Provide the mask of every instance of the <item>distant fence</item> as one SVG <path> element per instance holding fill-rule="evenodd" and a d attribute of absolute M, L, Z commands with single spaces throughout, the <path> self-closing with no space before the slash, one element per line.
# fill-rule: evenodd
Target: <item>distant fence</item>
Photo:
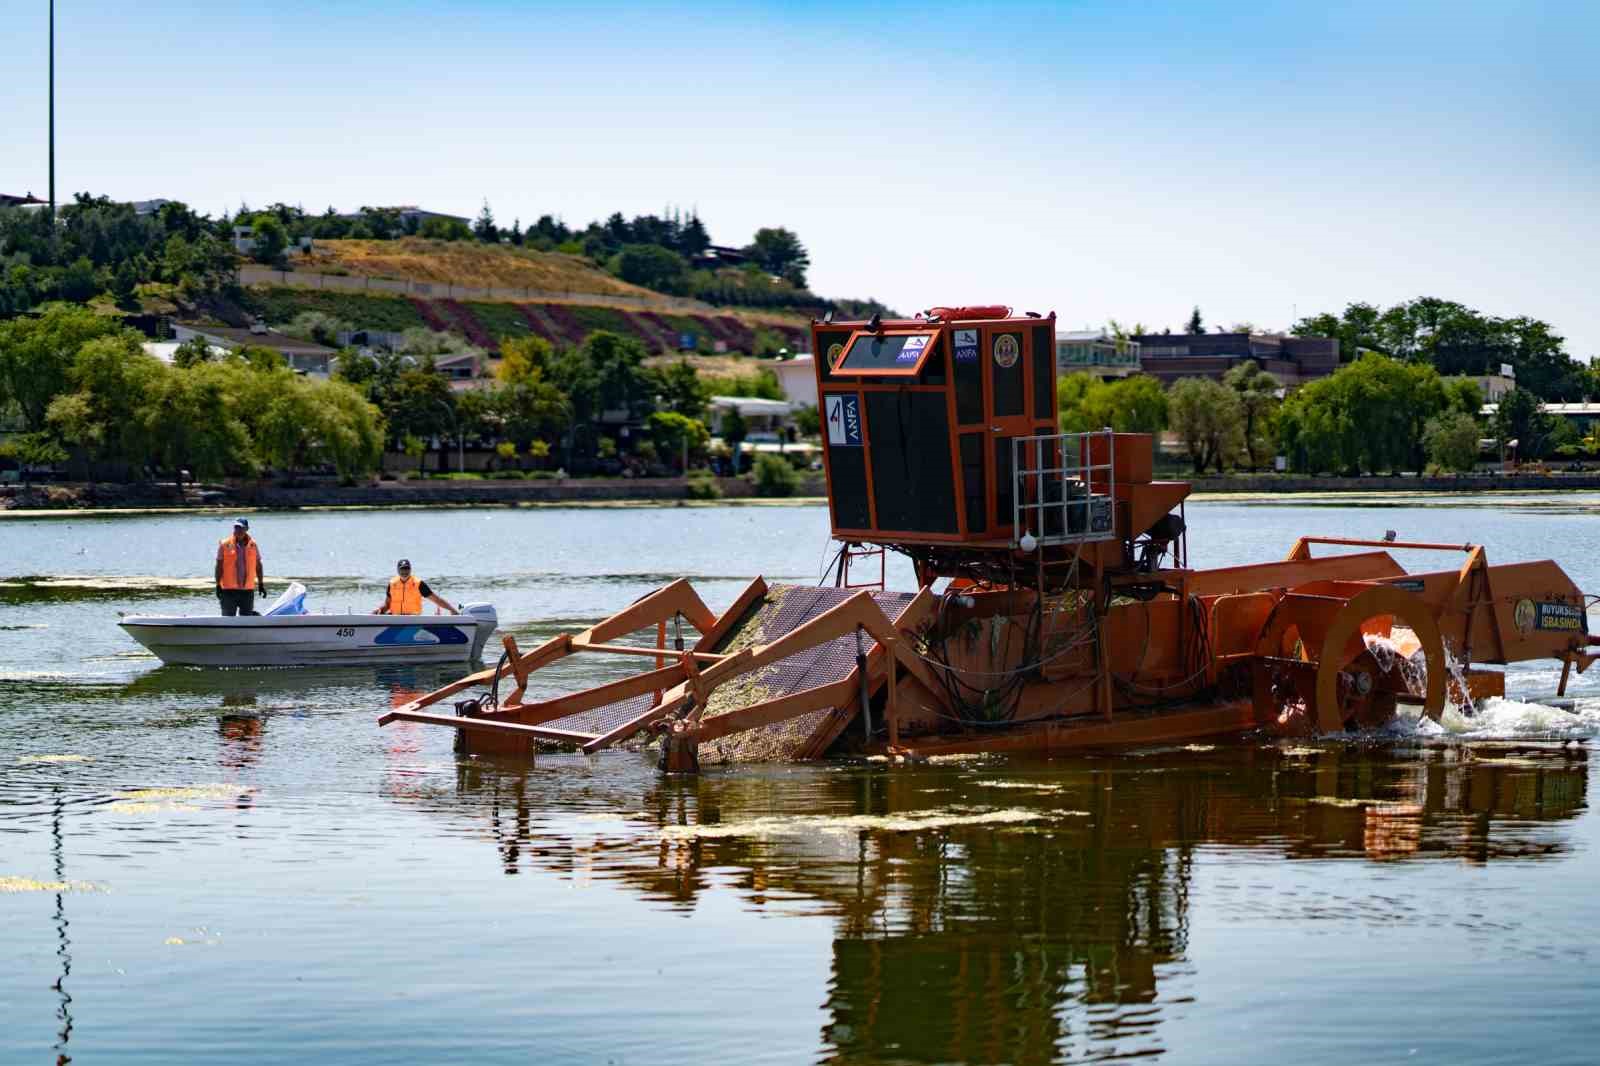
<path fill-rule="evenodd" d="M 277 270 L 262 266 L 245 265 L 239 268 L 238 279 L 241 285 L 266 285 L 351 292 L 387 293 L 433 299 L 563 303 L 602 306 L 626 306 L 648 311 L 680 311 L 701 314 L 715 309 L 699 301 L 663 295 L 642 296 L 624 293 L 615 294 L 546 290 L 528 287 L 517 288 L 468 286 L 449 283 Z"/>

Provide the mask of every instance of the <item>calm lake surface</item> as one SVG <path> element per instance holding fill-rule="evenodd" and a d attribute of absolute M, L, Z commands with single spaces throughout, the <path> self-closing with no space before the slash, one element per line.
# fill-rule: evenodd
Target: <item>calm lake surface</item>
<path fill-rule="evenodd" d="M 1600 1043 L 1600 822 L 1588 802 L 1590 737 L 1600 732 L 1600 669 L 1578 681 L 1578 714 L 1504 701 L 1468 721 L 1316 743 L 1245 740 L 1050 760 L 965 759 L 912 768 L 836 764 L 715 769 L 694 780 L 664 779 L 642 755 L 541 756 L 535 767 L 456 758 L 448 731 L 404 724 L 377 729 L 376 715 L 456 676 L 436 669 L 226 671 L 162 667 L 115 627 L 117 613 L 207 612 L 219 516 L 0 519 L 0 1062 L 101 1062 L 1046 1063 L 1154 1056 L 1173 1063 L 1594 1063 Z M 819 506 L 265 513 L 252 518 L 274 595 L 290 577 L 310 585 L 312 609 L 371 609 L 398 556 L 452 601 L 491 600 L 522 646 L 607 615 L 670 578 L 686 574 L 718 609 L 752 577 L 815 582 L 828 538 Z M 1192 562 L 1207 567 L 1280 558 L 1300 533 L 1485 543 L 1491 562 L 1554 557 L 1583 588 L 1600 592 L 1600 496 L 1383 500 L 1378 505 L 1196 502 L 1188 506 Z M 1559 667 L 1513 666 L 1512 695 L 1552 692 Z M 551 686 L 591 684 L 628 665 L 569 660 Z M 1401 558 L 1412 570 L 1458 566 L 1460 554 Z"/>

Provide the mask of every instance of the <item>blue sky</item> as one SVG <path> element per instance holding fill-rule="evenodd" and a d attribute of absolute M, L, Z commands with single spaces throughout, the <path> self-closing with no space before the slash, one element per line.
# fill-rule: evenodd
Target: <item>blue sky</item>
<path fill-rule="evenodd" d="M 577 225 L 609 213 L 698 207 L 719 243 L 744 243 L 759 225 L 788 225 L 809 245 L 813 286 L 826 295 L 877 296 L 905 312 L 951 302 L 1005 302 L 1079 326 L 1113 319 L 1177 328 L 1196 303 L 1211 323 L 1287 327 L 1296 314 L 1431 295 L 1552 322 L 1578 357 L 1600 355 L 1600 67 L 1600 2 L 1081 3 L 972 6 L 831 3 L 548 6 L 514 1 L 218 4 L 58 0 L 58 191 L 182 199 L 208 212 L 281 200 L 314 209 L 406 202 L 471 216 L 487 198 L 501 222 L 554 213 Z M 12 0 L 0 41 L 0 191 L 45 191 L 44 0 Z"/>

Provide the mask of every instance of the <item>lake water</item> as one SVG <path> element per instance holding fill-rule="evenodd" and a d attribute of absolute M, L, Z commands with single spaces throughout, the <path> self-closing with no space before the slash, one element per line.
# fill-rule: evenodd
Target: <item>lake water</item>
<path fill-rule="evenodd" d="M 225 671 L 163 668 L 115 627 L 116 614 L 207 610 L 214 543 L 228 531 L 217 515 L 0 519 L 0 1062 L 101 1062 L 1044 1063 L 1156 1056 L 1173 1063 L 1592 1063 L 1600 1037 L 1600 977 L 1596 974 L 1600 824 L 1588 802 L 1590 737 L 1600 731 L 1600 669 L 1577 681 L 1577 715 L 1507 701 L 1447 730 L 1404 728 L 1340 741 L 1274 742 L 1258 738 L 1052 760 L 970 758 L 911 768 L 831 764 L 714 769 L 695 779 L 663 779 L 643 755 L 542 756 L 533 768 L 454 757 L 448 730 L 373 723 L 379 712 L 455 676 L 445 670 Z M 272 513 L 253 517 L 270 584 L 306 581 L 314 609 L 372 608 L 398 556 L 452 601 L 491 600 L 522 646 L 613 612 L 667 579 L 687 574 L 714 608 L 727 604 L 751 576 L 813 582 L 824 561 L 826 513 L 817 506 Z M 1337 503 L 1190 504 L 1192 562 L 1205 567 L 1280 558 L 1300 533 L 1486 543 L 1492 563 L 1552 556 L 1585 588 L 1600 591 L 1600 496 Z M 1513 666 L 1512 694 L 1552 691 L 1558 667 Z M 588 685 L 627 664 L 565 663 L 553 684 Z M 1415 569 L 1458 565 L 1460 554 L 1404 559 Z"/>

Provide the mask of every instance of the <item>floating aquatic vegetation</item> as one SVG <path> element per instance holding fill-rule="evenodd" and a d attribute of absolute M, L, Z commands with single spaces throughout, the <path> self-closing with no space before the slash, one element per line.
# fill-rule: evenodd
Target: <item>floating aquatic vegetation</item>
<path fill-rule="evenodd" d="M 1061 792 L 1065 787 L 1058 784 L 1050 784 L 1011 780 L 982 780 L 975 783 L 981 787 L 1008 789 L 1024 789 L 1041 792 Z"/>
<path fill-rule="evenodd" d="M 973 812 L 966 809 L 948 808 L 891 815 L 864 815 L 769 817 L 736 822 L 664 827 L 658 833 L 663 840 L 795 837 L 818 835 L 851 835 L 863 832 L 918 832 L 970 826 L 1020 825 L 1071 816 L 1088 817 L 1088 811 L 1063 810 L 1009 809 Z"/>
<path fill-rule="evenodd" d="M 203 784 L 194 786 L 159 787 L 130 790 L 117 793 L 115 798 L 134 801 L 165 799 L 217 798 L 232 798 L 239 795 L 256 791 L 255 787 L 233 784 Z"/>
<path fill-rule="evenodd" d="M 162 812 L 193 812 L 202 809 L 196 805 L 172 802 L 154 802 L 120 801 L 112 804 L 107 808 L 110 812 L 118 814 L 140 814 Z"/>
<path fill-rule="evenodd" d="M 20 876 L 0 875 L 0 894 L 7 893 L 40 892 L 52 893 L 97 891 L 99 887 L 90 882 L 76 881 L 42 881 Z"/>
<path fill-rule="evenodd" d="M 16 762 L 20 765 L 87 763 L 94 761 L 94 757 L 80 754 L 45 754 L 19 756 Z"/>
<path fill-rule="evenodd" d="M 196 786 L 162 787 L 128 790 L 116 793 L 107 809 L 113 813 L 124 814 L 138 814 L 162 812 L 187 812 L 201 810 L 199 806 L 185 801 L 201 799 L 231 799 L 257 791 L 254 787 L 230 784 L 205 784 Z"/>

